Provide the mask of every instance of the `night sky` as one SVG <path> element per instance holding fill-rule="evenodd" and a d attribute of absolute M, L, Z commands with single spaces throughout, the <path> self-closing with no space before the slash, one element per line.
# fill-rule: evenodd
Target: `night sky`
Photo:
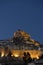
<path fill-rule="evenodd" d="M 0 0 L 0 40 L 3 39 L 7 39 L 13 36 L 13 33 L 19 29 L 21 29 L 30 34 L 32 36 L 30 37 L 38 41 L 42 44 L 43 44 L 43 0 Z"/>

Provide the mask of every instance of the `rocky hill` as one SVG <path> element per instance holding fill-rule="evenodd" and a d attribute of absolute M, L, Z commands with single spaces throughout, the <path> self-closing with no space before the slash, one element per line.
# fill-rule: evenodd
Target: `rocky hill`
<path fill-rule="evenodd" d="M 39 45 L 41 44 L 37 41 L 31 38 L 30 34 L 27 33 L 21 30 L 17 30 L 14 34 L 13 38 L 13 42 L 20 44 L 20 43 L 33 44 L 37 46 L 38 45 Z"/>

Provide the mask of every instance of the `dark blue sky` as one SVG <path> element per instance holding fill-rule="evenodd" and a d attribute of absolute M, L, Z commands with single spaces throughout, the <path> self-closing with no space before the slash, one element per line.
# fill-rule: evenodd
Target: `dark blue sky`
<path fill-rule="evenodd" d="M 14 32 L 19 29 L 21 29 L 25 31 L 30 34 L 32 38 L 42 43 L 40 44 L 43 44 L 43 0 L 0 0 L 0 39 L 6 39 L 12 37 Z"/>

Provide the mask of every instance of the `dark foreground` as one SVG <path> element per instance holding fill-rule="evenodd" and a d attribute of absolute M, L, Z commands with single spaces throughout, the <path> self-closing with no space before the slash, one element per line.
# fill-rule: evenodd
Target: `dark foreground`
<path fill-rule="evenodd" d="M 13 59 L 9 58 L 11 59 L 7 58 L 2 58 L 4 59 L 0 58 L 0 65 L 43 65 L 43 59 L 38 60 L 29 62 L 24 62 L 22 59 L 18 58 L 20 59 L 17 58 Z M 7 59 L 8 59 L 8 60 L 7 61 Z"/>
<path fill-rule="evenodd" d="M 3 63 L 0 63 L 0 65 L 43 65 L 43 61 L 42 63 L 37 63 L 33 62 L 29 63 L 21 62 L 7 62 Z"/>
<path fill-rule="evenodd" d="M 4 64 L 0 64 L 1 65 L 43 65 L 43 63 L 35 63 L 37 64 L 33 63 L 27 63 L 29 64 L 23 63 L 17 63 L 19 64 L 15 63 L 6 63 L 8 64 L 2 63 Z"/>

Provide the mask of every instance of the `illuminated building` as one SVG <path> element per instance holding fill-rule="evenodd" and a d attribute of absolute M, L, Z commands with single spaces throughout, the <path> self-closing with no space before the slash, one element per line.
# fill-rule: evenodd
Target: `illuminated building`
<path fill-rule="evenodd" d="M 8 40 L 0 40 L 0 55 L 1 57 L 6 56 L 8 56 L 9 52 L 9 51 L 13 54 L 10 56 L 18 57 L 22 58 L 25 51 L 26 54 L 27 52 L 30 54 L 31 58 L 34 58 L 39 59 L 39 57 L 42 53 L 40 49 L 40 43 L 37 41 L 33 39 L 31 39 L 31 36 L 25 32 L 21 30 L 17 30 L 19 31 L 15 32 L 13 38 L 12 38 Z"/>

